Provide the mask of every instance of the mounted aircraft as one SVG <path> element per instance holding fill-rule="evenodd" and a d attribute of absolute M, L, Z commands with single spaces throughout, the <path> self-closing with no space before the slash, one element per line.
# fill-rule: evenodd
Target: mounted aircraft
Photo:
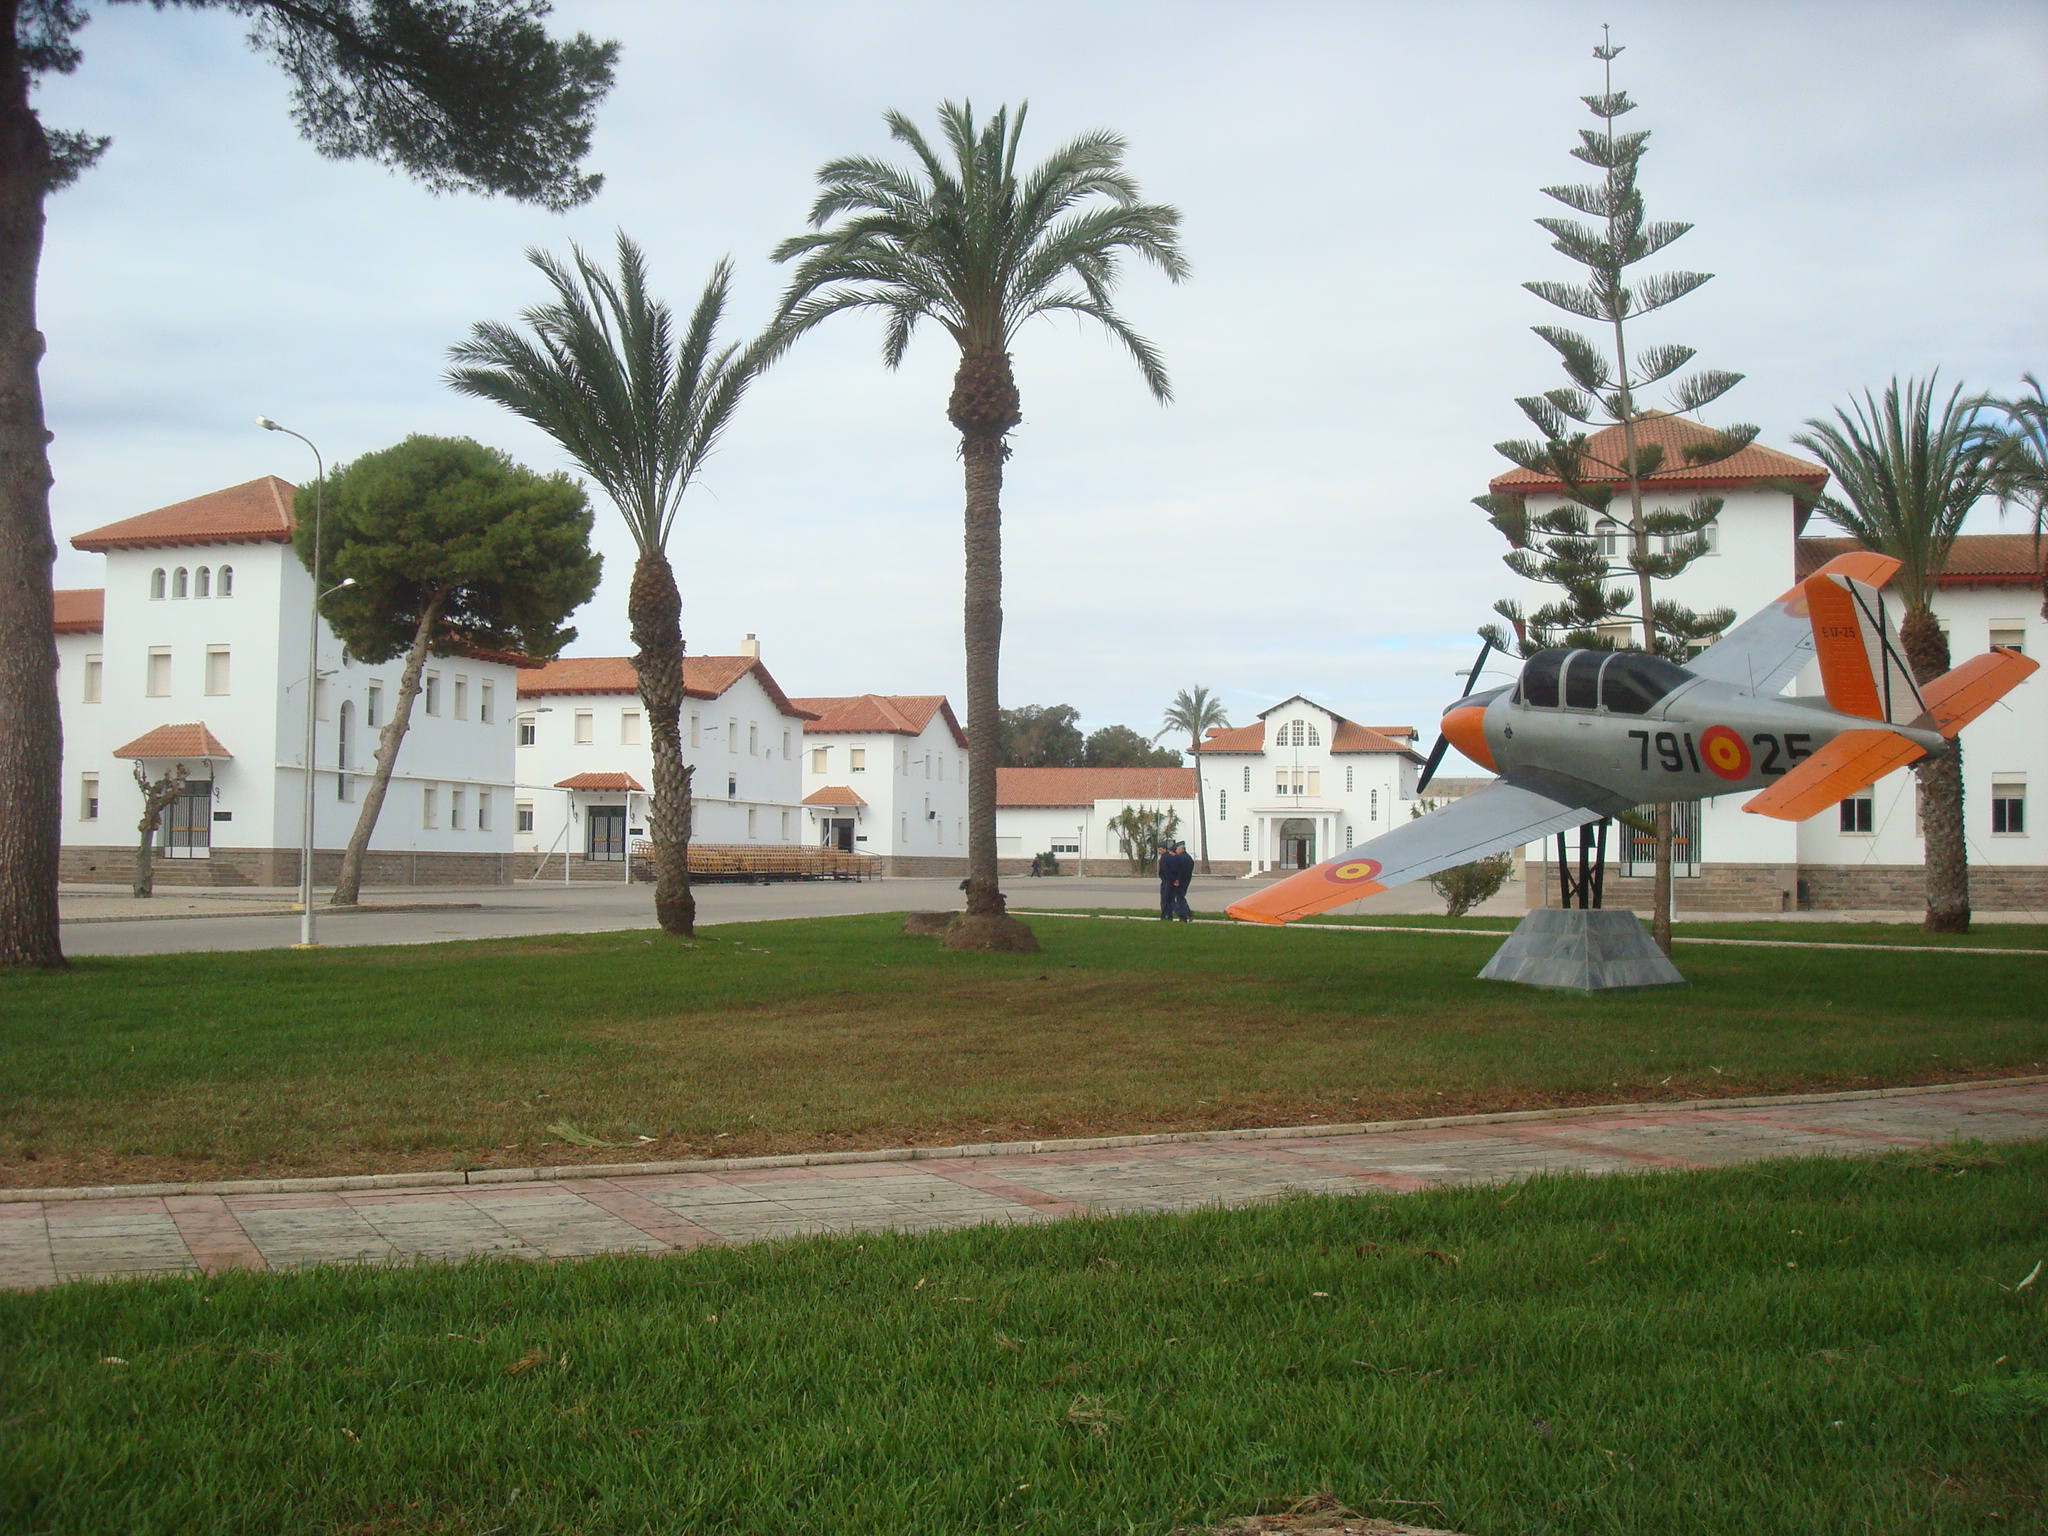
<path fill-rule="evenodd" d="M 1684 665 L 1642 652 L 1549 648 L 1526 658 L 1516 683 L 1459 698 L 1448 707 L 1422 785 L 1449 744 L 1500 775 L 1495 783 L 1233 904 L 1227 913 L 1237 919 L 1275 924 L 1310 916 L 1434 873 L 1644 805 L 1758 790 L 1742 809 L 1786 820 L 1805 820 L 1921 757 L 1946 752 L 1961 729 L 2039 667 L 2014 649 L 1993 648 L 1919 688 L 1904 658 L 1883 587 L 1900 562 L 1871 552 L 1840 555 Z M 1816 660 L 1826 698 L 1780 697 L 1781 689 Z"/>

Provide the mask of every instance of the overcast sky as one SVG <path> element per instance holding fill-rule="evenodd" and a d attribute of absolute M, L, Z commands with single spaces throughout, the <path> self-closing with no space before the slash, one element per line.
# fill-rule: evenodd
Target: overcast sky
<path fill-rule="evenodd" d="M 816 166 L 846 152 L 889 153 L 881 112 L 1030 101 L 1028 157 L 1095 127 L 1121 132 L 1145 193 L 1183 210 L 1188 283 L 1132 268 L 1122 307 L 1168 358 L 1178 399 L 1162 409 L 1103 335 L 1042 321 L 1016 347 L 1024 410 L 1006 482 L 1005 702 L 1074 703 L 1090 726 L 1121 720 L 1148 730 L 1178 687 L 1218 688 L 1239 722 L 1297 691 L 1363 721 L 1432 726 L 1494 598 L 1510 590 L 1498 540 L 1469 502 L 1504 465 L 1489 445 L 1525 427 L 1511 399 L 1558 382 L 1551 354 L 1527 329 L 1556 315 L 1517 285 L 1575 273 L 1530 220 L 1556 208 L 1537 189 L 1587 175 L 1567 154 L 1600 76 L 1589 50 L 1612 22 L 1637 126 L 1655 131 L 1642 176 L 1651 215 L 1697 224 L 1670 255 L 1717 278 L 1643 328 L 1749 377 L 1712 419 L 1757 421 L 1770 445 L 1890 374 L 1927 372 L 2001 390 L 2048 366 L 2048 12 L 2035 3 L 1489 3 L 783 0 L 560 0 L 552 25 L 620 40 L 623 60 L 588 163 L 608 178 L 599 198 L 566 217 L 476 197 L 435 197 L 375 167 L 321 160 L 291 128 L 285 81 L 225 16 L 97 5 L 80 71 L 39 94 L 46 123 L 113 134 L 106 160 L 52 204 L 41 288 L 58 537 L 264 474 L 309 478 L 303 447 L 251 425 L 266 413 L 316 440 L 332 464 L 419 432 L 473 435 L 538 468 L 564 467 L 553 444 L 493 406 L 457 397 L 440 382 L 447 349 L 479 318 L 510 319 L 542 293 L 526 247 L 608 246 L 621 227 L 647 247 L 660 290 L 686 308 L 721 254 L 738 263 L 737 326 L 764 321 L 783 277 L 766 253 L 805 222 Z M 849 315 L 807 338 L 757 389 L 684 507 L 673 549 L 693 652 L 729 653 L 749 630 L 791 694 L 944 691 L 960 701 L 960 467 L 943 408 L 955 353 L 933 332 L 896 375 L 881 367 L 876 323 Z M 572 652 L 623 653 L 630 543 L 600 504 L 606 577 Z M 64 548 L 58 585 L 98 584 L 99 559 Z"/>

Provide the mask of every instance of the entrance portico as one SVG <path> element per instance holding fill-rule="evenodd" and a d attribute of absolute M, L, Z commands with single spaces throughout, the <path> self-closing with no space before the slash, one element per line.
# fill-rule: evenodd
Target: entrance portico
<path fill-rule="evenodd" d="M 1306 868 L 1343 850 L 1339 825 L 1342 809 L 1286 804 L 1253 805 L 1249 810 L 1252 826 L 1253 875 Z"/>

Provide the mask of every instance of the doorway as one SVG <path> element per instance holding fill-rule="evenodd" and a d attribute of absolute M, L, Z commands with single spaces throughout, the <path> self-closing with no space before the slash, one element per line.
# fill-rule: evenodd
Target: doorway
<path fill-rule="evenodd" d="M 1296 870 L 1309 868 L 1316 862 L 1314 821 L 1307 818 L 1292 818 L 1282 822 L 1279 827 L 1280 847 L 1280 866 L 1285 869 Z"/>
<path fill-rule="evenodd" d="M 626 807 L 622 805 L 610 806 L 591 806 L 586 809 L 587 859 L 598 862 L 623 862 L 626 851 Z"/>
<path fill-rule="evenodd" d="M 210 857 L 210 832 L 212 821 L 212 780 L 191 780 L 186 783 L 183 795 L 168 806 L 163 813 L 160 834 L 160 851 L 165 858 L 197 859 Z"/>
<path fill-rule="evenodd" d="M 854 852 L 854 821 L 850 818 L 828 818 L 825 823 L 824 845 L 844 853 Z"/>

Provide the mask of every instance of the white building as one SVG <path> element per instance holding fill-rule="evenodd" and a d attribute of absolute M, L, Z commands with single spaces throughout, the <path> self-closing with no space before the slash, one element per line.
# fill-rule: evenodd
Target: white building
<path fill-rule="evenodd" d="M 968 740 L 944 695 L 890 696 L 869 694 L 849 697 L 803 697 L 792 702 L 811 717 L 803 726 L 803 797 L 808 819 L 804 837 L 808 842 L 887 859 L 887 873 L 902 875 L 965 874 Z"/>
<path fill-rule="evenodd" d="M 635 842 L 645 839 L 652 782 L 651 748 L 635 668 L 628 657 L 569 657 L 527 671 L 518 680 L 516 842 L 523 871 L 561 874 L 567 849 L 570 878 L 625 878 Z M 680 720 L 684 763 L 694 769 L 692 842 L 720 845 L 789 845 L 805 842 L 800 734 L 811 714 L 788 698 L 760 660 L 758 644 L 749 634 L 737 656 L 685 656 L 686 701 Z"/>
<path fill-rule="evenodd" d="M 1925 902 L 1924 856 L 1915 816 L 1916 777 L 1899 771 L 1835 811 L 1798 824 L 1742 812 L 1742 794 L 1681 808 L 1676 906 L 1697 911 L 1781 911 L 1799 907 L 1909 909 Z M 1841 539 L 1804 537 L 1815 500 L 1829 478 L 1823 466 L 1754 444 L 1724 462 L 1663 477 L 1646 501 L 1650 509 L 1683 510 L 1697 494 L 1723 497 L 1711 552 L 1659 588 L 1657 594 L 1698 610 L 1727 606 L 1743 619 L 1851 544 Z M 2048 687 L 2037 676 L 1963 732 L 1966 819 L 1974 905 L 1984 910 L 2048 907 L 2048 865 L 2025 829 L 2027 781 L 2048 743 Z M 1934 602 L 1957 662 L 1993 643 L 2020 645 L 2037 656 L 2044 641 L 2030 537 L 2022 535 L 1977 535 L 1960 538 Z M 1606 900 L 1647 910 L 1653 853 L 1649 840 L 1617 828 Z M 1492 480 L 1491 490 L 1524 498 L 1532 516 L 1563 504 L 1555 482 L 1518 468 Z M 1706 431 L 1683 417 L 1652 417 L 1638 430 L 1671 454 Z M 1535 906 L 1558 899 L 1545 847 L 1529 847 L 1528 898 Z M 1528 607 L 1552 600 L 1557 592 L 1508 578 Z M 1817 668 L 1808 667 L 1787 691 L 1804 696 L 1822 695 Z M 1611 427 L 1591 440 L 1594 452 L 1618 457 L 1619 429 Z M 1612 526 L 1601 528 L 1617 565 L 1625 558 L 1624 535 Z M 1641 632 L 1632 624 L 1617 627 L 1617 639 L 1633 642 Z"/>
<path fill-rule="evenodd" d="M 59 592 L 56 625 L 65 747 L 62 879 L 121 883 L 130 878 L 142 804 L 132 764 L 155 778 L 183 763 L 188 792 L 166 812 L 157 839 L 160 879 L 171 883 L 285 885 L 297 883 L 303 822 L 307 639 L 312 580 L 291 548 L 293 485 L 267 477 L 96 528 L 71 540 L 76 549 L 105 554 L 105 587 Z M 372 884 L 502 881 L 510 874 L 513 755 L 508 719 L 521 663 L 516 657 L 467 655 L 432 657 L 372 843 L 364 878 Z M 320 627 L 314 766 L 316 880 L 330 880 L 357 821 L 362 777 L 397 689 L 401 663 L 355 664 L 323 621 Z"/>
<path fill-rule="evenodd" d="M 1306 868 L 1391 829 L 1410 817 L 1421 758 L 1414 749 L 1415 730 L 1407 726 L 1366 727 L 1298 694 L 1260 713 L 1257 724 L 1210 730 L 1201 747 L 1212 867 L 1253 874 Z"/>
<path fill-rule="evenodd" d="M 1196 826 L 1195 771 L 1188 768 L 1031 767 L 998 769 L 997 845 L 1003 873 L 1028 873 L 1032 857 L 1050 851 L 1060 862 L 1062 874 L 1129 874 L 1120 837 L 1109 824 L 1126 809 L 1170 812 L 1179 819 L 1175 834 L 1200 855 Z M 1212 826 L 1211 851 L 1221 847 Z M 1242 871 L 1241 861 L 1227 872 Z"/>

